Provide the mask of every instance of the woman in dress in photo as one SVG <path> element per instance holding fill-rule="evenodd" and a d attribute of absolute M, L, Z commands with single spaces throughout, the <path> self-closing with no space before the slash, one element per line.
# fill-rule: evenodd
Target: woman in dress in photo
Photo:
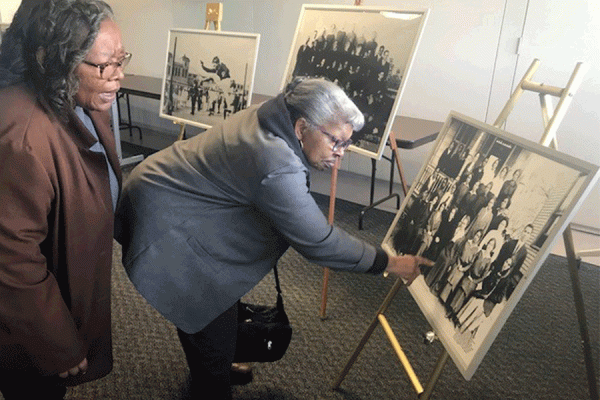
<path fill-rule="evenodd" d="M 487 243 L 490 239 L 494 239 L 496 243 L 496 249 L 500 249 L 506 240 L 507 230 L 509 221 L 507 217 L 504 217 L 498 220 L 498 226 L 494 229 L 490 228 L 482 239 L 482 243 Z M 492 263 L 496 259 L 499 252 L 496 250 L 492 256 Z"/>
<path fill-rule="evenodd" d="M 494 156 L 489 156 L 485 165 L 483 169 L 483 174 L 480 181 L 486 185 L 494 180 L 498 170 L 497 170 L 499 162 L 498 158 Z"/>
<path fill-rule="evenodd" d="M 446 202 L 441 202 L 439 206 L 431 213 L 428 219 L 421 237 L 421 243 L 415 255 L 422 255 L 431 245 L 433 241 L 434 237 L 440 226 L 443 218 L 443 213 L 446 209 Z"/>
<path fill-rule="evenodd" d="M 467 236 L 472 237 L 477 231 L 487 232 L 492 220 L 493 216 L 493 212 L 492 208 L 494 203 L 494 197 L 488 199 L 485 207 L 479 210 L 471 225 Z"/>
<path fill-rule="evenodd" d="M 438 295 L 442 292 L 456 260 L 462 251 L 468 226 L 470 222 L 470 217 L 467 215 L 461 217 L 459 222 L 453 233 L 449 243 L 443 248 L 442 252 L 430 274 L 428 283 L 433 291 Z M 443 258 L 444 263 L 437 263 Z"/>
<path fill-rule="evenodd" d="M 500 170 L 492 180 L 491 182 L 493 183 L 492 189 L 492 193 L 497 197 L 506 179 L 506 177 L 509 171 L 509 167 L 505 166 L 500 169 Z"/>
<path fill-rule="evenodd" d="M 460 333 L 470 332 L 471 337 L 474 338 L 484 318 L 489 318 L 496 305 L 501 303 L 508 298 L 506 290 L 508 286 L 510 273 L 512 269 L 513 259 L 509 257 L 503 264 L 500 270 L 491 273 L 483 280 L 481 289 L 475 291 L 457 316 L 460 329 Z"/>
<path fill-rule="evenodd" d="M 483 242 L 483 245 L 476 255 L 471 266 L 464 274 L 454 293 L 451 302 L 449 298 L 452 318 L 458 323 L 457 315 L 459 314 L 462 308 L 469 299 L 478 286 L 491 272 L 491 264 L 493 255 L 497 246 L 496 242 L 494 238 L 490 238 L 487 242 Z"/>
<path fill-rule="evenodd" d="M 447 281 L 440 295 L 440 299 L 446 306 L 450 307 L 451 302 L 455 292 L 463 277 L 471 266 L 480 249 L 478 244 L 482 237 L 482 231 L 477 231 L 472 238 L 467 238 L 464 242 L 460 255 L 449 272 Z"/>

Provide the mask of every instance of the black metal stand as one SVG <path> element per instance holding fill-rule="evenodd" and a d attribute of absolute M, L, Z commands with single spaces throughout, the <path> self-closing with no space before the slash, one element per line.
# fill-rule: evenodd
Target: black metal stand
<path fill-rule="evenodd" d="M 119 92 L 117 96 L 117 104 L 119 116 L 121 115 L 121 111 L 119 99 L 124 98 L 126 103 L 128 121 L 125 121 L 121 119 L 119 121 L 119 129 L 128 129 L 131 137 L 133 136 L 133 130 L 136 129 L 139 131 L 139 137 L 142 141 L 142 131 L 140 127 L 132 124 L 130 105 L 129 98 L 129 94 L 125 93 Z"/>
<path fill-rule="evenodd" d="M 358 229 L 361 230 L 363 229 L 363 220 L 366 212 L 391 199 L 396 198 L 396 209 L 400 209 L 400 195 L 393 192 L 393 186 L 394 178 L 393 180 L 394 170 L 395 152 L 392 152 L 391 158 L 385 156 L 381 157 L 391 162 L 390 170 L 389 189 L 389 195 L 375 202 L 374 201 L 374 194 L 376 175 L 376 166 L 377 160 L 371 158 L 372 166 L 371 176 L 370 195 L 370 200 L 369 205 L 364 208 L 360 211 L 359 218 Z"/>

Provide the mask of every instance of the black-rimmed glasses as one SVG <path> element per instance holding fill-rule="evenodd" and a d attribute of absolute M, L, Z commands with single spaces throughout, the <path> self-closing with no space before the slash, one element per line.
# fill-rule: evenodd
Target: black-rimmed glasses
<path fill-rule="evenodd" d="M 101 78 L 105 79 L 113 76 L 118 68 L 125 68 L 131 59 L 133 53 L 126 52 L 124 56 L 118 61 L 102 63 L 103 64 L 97 64 L 84 60 L 83 63 L 98 68 Z"/>
<path fill-rule="evenodd" d="M 332 147 L 332 151 L 335 152 L 339 150 L 346 150 L 353 143 L 352 139 L 349 139 L 345 141 L 341 140 L 333 135 L 316 126 L 316 127 L 321 133 L 325 135 L 329 138 L 333 145 Z"/>

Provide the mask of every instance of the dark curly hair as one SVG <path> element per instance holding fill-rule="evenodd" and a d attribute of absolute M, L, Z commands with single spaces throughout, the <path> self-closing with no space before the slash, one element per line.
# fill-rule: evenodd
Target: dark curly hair
<path fill-rule="evenodd" d="M 3 38 L 0 47 L 0 88 L 23 82 L 33 88 L 37 95 L 46 101 L 59 118 L 66 120 L 75 103 L 74 97 L 79 87 L 79 81 L 74 72 L 77 66 L 82 62 L 92 46 L 98 33 L 100 24 L 103 20 L 114 17 L 109 5 L 100 0 L 23 0 Z"/>

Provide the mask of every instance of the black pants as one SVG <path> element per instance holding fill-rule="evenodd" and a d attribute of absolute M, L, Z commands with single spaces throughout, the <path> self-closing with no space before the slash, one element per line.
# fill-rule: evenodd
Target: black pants
<path fill-rule="evenodd" d="M 67 388 L 58 384 L 60 382 L 58 377 L 43 377 L 30 373 L 19 372 L 0 370 L 0 391 L 6 400 L 28 400 L 33 399 L 56 400 L 62 400 L 66 394 Z"/>
<path fill-rule="evenodd" d="M 188 334 L 178 329 L 177 331 L 189 366 L 191 377 L 191 392 L 193 397 L 199 399 L 224 400 L 231 399 L 230 373 L 235 353 L 238 319 L 238 303 L 236 302 L 232 307 L 223 313 L 200 331 L 193 334 Z"/>

